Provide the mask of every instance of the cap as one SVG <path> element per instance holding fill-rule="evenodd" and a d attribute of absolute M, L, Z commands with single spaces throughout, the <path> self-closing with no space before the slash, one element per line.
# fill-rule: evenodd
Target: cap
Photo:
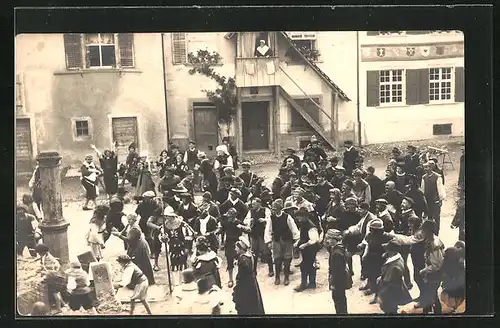
<path fill-rule="evenodd" d="M 223 215 L 226 217 L 233 217 L 237 215 L 237 210 L 235 208 L 231 208 Z"/>
<path fill-rule="evenodd" d="M 171 206 L 166 206 L 168 207 L 165 207 L 163 214 L 165 216 L 176 216 L 176 214 L 174 210 Z"/>
<path fill-rule="evenodd" d="M 378 219 L 374 219 L 369 222 L 368 227 L 371 229 L 377 229 L 379 230 L 384 229 L 383 221 L 382 220 L 377 218 Z"/>
<path fill-rule="evenodd" d="M 300 207 L 294 214 L 295 217 L 308 217 L 309 215 L 309 211 L 304 207 Z"/>
<path fill-rule="evenodd" d="M 250 167 L 251 165 L 249 161 L 245 161 L 241 163 L 241 166 L 244 167 Z"/>
<path fill-rule="evenodd" d="M 346 199 L 344 203 L 346 204 L 344 205 L 358 205 L 357 199 L 353 197 L 350 197 Z"/>
<path fill-rule="evenodd" d="M 345 171 L 345 168 L 343 166 L 337 165 L 334 169 L 337 171 Z"/>
<path fill-rule="evenodd" d="M 128 263 L 132 260 L 128 255 L 124 254 L 123 255 L 119 255 L 117 259 L 116 260 L 117 262 L 122 263 Z"/>
<path fill-rule="evenodd" d="M 191 144 L 195 145 L 197 143 L 195 141 L 191 140 L 190 139 L 189 144 Z"/>
<path fill-rule="evenodd" d="M 341 240 L 342 238 L 342 236 L 341 231 L 340 231 L 336 229 L 328 229 L 325 235 L 325 239 L 329 238 L 330 239 Z"/>
<path fill-rule="evenodd" d="M 354 142 L 350 140 L 346 140 L 345 142 L 344 140 L 344 145 L 352 145 L 353 143 Z"/>
<path fill-rule="evenodd" d="M 395 240 L 393 239 L 386 243 L 382 244 L 383 248 L 389 251 L 399 252 L 400 248 L 401 250 L 401 245 Z"/>
<path fill-rule="evenodd" d="M 247 250 L 250 248 L 250 243 L 246 237 L 240 236 L 238 241 L 236 242 L 236 246 L 240 248 L 240 249 Z"/>
<path fill-rule="evenodd" d="M 205 191 L 202 196 L 202 198 L 208 200 L 212 200 L 212 196 L 210 192 L 209 191 Z"/>
<path fill-rule="evenodd" d="M 276 210 L 282 210 L 284 206 L 283 204 L 283 200 L 281 199 L 277 199 L 272 203 L 271 207 Z"/>
<path fill-rule="evenodd" d="M 380 204 L 386 205 L 387 206 L 389 204 L 387 200 L 382 198 L 375 200 L 375 203 Z"/>
<path fill-rule="evenodd" d="M 240 190 L 236 188 L 232 188 L 230 191 L 230 193 L 234 194 L 240 197 L 242 194 Z"/>
<path fill-rule="evenodd" d="M 415 202 L 412 198 L 405 196 L 407 197 L 402 198 L 406 200 L 411 204 L 409 205 L 413 206 L 415 205 Z"/>
<path fill-rule="evenodd" d="M 154 191 L 147 191 L 143 193 L 142 196 L 142 197 L 151 198 L 155 197 L 155 195 Z"/>

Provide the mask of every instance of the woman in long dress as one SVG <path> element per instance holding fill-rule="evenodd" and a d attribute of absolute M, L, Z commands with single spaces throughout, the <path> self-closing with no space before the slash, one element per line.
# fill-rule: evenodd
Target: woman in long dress
<path fill-rule="evenodd" d="M 236 244 L 237 260 L 238 272 L 236 278 L 236 283 L 233 292 L 233 301 L 238 315 L 265 315 L 264 308 L 259 286 L 254 269 L 253 263 L 255 260 L 250 250 L 250 243 L 244 238 L 240 237 L 240 239 Z"/>
<path fill-rule="evenodd" d="M 97 153 L 103 174 L 104 183 L 106 194 L 110 197 L 118 192 L 118 159 L 115 151 L 116 143 L 115 141 L 111 150 L 107 149 L 102 153 L 92 143 L 91 148 Z"/>
<path fill-rule="evenodd" d="M 138 163 L 138 177 L 136 189 L 136 200 L 140 199 L 141 196 L 146 192 L 151 191 L 155 193 L 155 184 L 152 178 L 152 175 L 147 161 L 144 159 Z"/>
<path fill-rule="evenodd" d="M 91 249 L 95 257 L 98 261 L 103 258 L 102 251 L 104 247 L 104 235 L 106 231 L 106 217 L 109 211 L 109 207 L 105 205 L 98 205 L 95 210 L 89 224 L 89 230 L 87 233 L 86 238 L 87 242 Z"/>
<path fill-rule="evenodd" d="M 216 252 L 210 248 L 210 243 L 208 239 L 204 236 L 199 236 L 196 241 L 196 253 L 192 261 L 192 265 L 194 269 L 196 278 L 199 279 L 210 279 L 216 285 L 220 288 L 222 288 L 221 280 L 219 270 L 220 266 L 222 262 L 221 258 L 217 256 Z"/>

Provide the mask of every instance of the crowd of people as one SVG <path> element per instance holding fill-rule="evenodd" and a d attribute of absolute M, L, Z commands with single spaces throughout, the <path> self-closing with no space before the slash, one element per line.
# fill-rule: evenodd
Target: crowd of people
<path fill-rule="evenodd" d="M 409 145 L 405 153 L 395 147 L 382 180 L 377 176 L 374 167 L 365 168 L 363 157 L 350 140 L 346 142 L 342 157 L 329 157 L 314 136 L 301 158 L 289 147 L 270 187 L 264 184 L 265 178 L 253 172 L 251 162 L 240 162 L 235 150 L 227 138 L 216 148 L 217 156 L 211 160 L 191 142 L 183 154 L 175 144 L 162 152 L 156 162 L 138 153 L 134 144 L 130 145 L 126 161 L 119 165 L 114 148 L 101 153 L 95 146 L 100 166 L 95 164 L 91 155 L 87 156 L 81 168 L 81 180 L 86 192 L 86 200 L 82 210 L 94 210 L 86 240 L 97 260 L 103 259 L 102 251 L 111 235 L 123 239 L 125 254 L 116 259 L 124 267 L 123 280 L 115 286 L 134 289 L 130 310 L 132 314 L 137 300 L 151 313 L 147 298 L 147 288 L 155 283 L 154 271 L 160 271 L 159 257 L 165 254 L 177 301 L 187 313 L 220 315 L 222 262 L 220 255 L 225 257 L 228 287 L 233 289 L 233 300 L 238 315 L 261 315 L 265 313 L 257 275 L 258 260 L 268 267 L 268 277 L 273 277 L 275 285 L 289 286 L 293 260 L 297 260 L 300 271 L 300 284 L 294 288 L 295 292 L 316 288 L 316 276 L 319 268 L 318 253 L 323 247 L 329 253 L 328 281 L 336 314 L 348 314 L 346 291 L 353 287 L 353 275 L 358 274 L 365 283 L 360 289 L 365 295 L 373 295 L 372 304 L 378 303 L 383 313 L 398 314 L 398 307 L 412 302 L 425 313 L 441 313 L 441 300 L 456 310 L 465 301 L 464 276 L 465 187 L 462 166 L 466 155 L 462 154 L 458 192 L 460 196 L 452 227 L 459 227 L 459 241 L 447 250 L 439 237 L 441 208 L 445 196 L 445 174 L 436 157 Z M 43 236 L 35 237 L 36 225 L 44 216 L 38 196 L 39 174 L 36 169 L 31 182 L 33 195 L 26 195 L 18 206 L 18 226 L 18 254 L 28 247 L 35 254 L 42 244 Z M 70 290 L 79 295 L 88 293 L 88 281 L 81 279 Z M 95 204 L 101 182 L 108 197 L 107 204 Z M 127 202 L 137 202 L 135 213 L 126 215 L 122 209 Z M 92 311 L 96 311 L 80 295 L 72 308 L 79 304 Z M 415 283 L 421 295 L 413 301 L 409 293 Z M 359 256 L 361 271 L 354 273 L 353 258 Z M 408 268 L 409 254 L 413 265 L 412 278 Z M 195 193 L 202 193 L 202 202 L 195 202 Z M 61 286 L 54 286 L 54 295 L 61 291 Z M 158 173 L 160 179 L 155 183 L 153 171 Z M 127 190 L 127 180 L 133 189 Z M 238 165 L 242 172 L 237 176 Z"/>

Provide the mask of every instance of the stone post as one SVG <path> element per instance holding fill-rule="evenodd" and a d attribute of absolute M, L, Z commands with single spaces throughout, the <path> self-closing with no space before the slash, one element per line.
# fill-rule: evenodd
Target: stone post
<path fill-rule="evenodd" d="M 67 231 L 69 224 L 63 217 L 62 208 L 62 189 L 60 173 L 60 161 L 62 157 L 56 152 L 42 152 L 36 157 L 39 164 L 42 194 L 42 206 L 44 214 L 44 218 L 39 226 L 43 235 L 43 241 L 49 248 L 52 254 L 59 259 L 62 266 L 66 266 L 69 261 L 69 255 Z"/>

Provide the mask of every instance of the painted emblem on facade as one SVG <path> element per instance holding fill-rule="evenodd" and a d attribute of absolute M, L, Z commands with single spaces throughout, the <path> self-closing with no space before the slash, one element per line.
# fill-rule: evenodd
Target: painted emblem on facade
<path fill-rule="evenodd" d="M 430 47 L 426 46 L 422 47 L 421 47 L 420 51 L 422 56 L 424 57 L 428 57 L 430 54 Z"/>
<path fill-rule="evenodd" d="M 406 52 L 407 56 L 410 56 L 411 57 L 415 55 L 415 47 L 407 47 L 406 50 L 407 48 Z"/>
<path fill-rule="evenodd" d="M 380 57 L 384 57 L 385 55 L 385 48 L 377 48 L 377 56 Z"/>

